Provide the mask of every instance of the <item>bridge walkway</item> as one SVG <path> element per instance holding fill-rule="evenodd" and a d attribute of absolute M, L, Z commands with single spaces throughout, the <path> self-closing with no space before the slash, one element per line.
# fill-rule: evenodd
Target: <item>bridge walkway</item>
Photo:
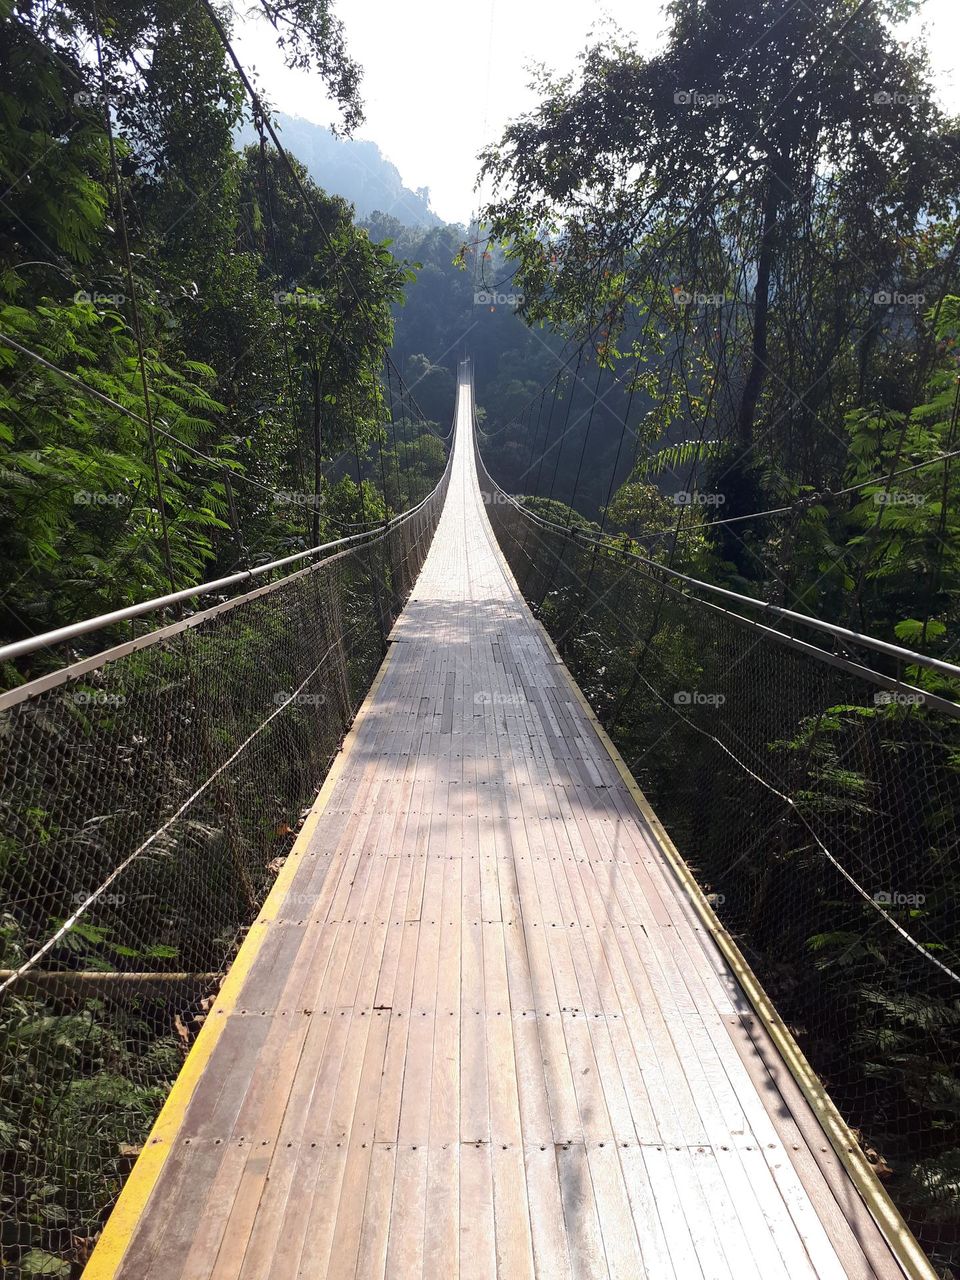
<path fill-rule="evenodd" d="M 91 1280 L 292 1280 L 296 1277 L 610 1277 L 742 1280 L 902 1276 L 901 1269 L 697 912 L 659 836 L 523 599 L 493 539 L 478 487 L 472 445 L 472 388 L 465 380 L 460 390 L 449 496 L 424 571 L 394 631 L 387 659 L 258 922 L 252 929 L 86 1270 Z"/>

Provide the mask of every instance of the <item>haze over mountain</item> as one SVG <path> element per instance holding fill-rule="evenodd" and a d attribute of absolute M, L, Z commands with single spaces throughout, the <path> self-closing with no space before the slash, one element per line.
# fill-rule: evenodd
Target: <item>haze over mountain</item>
<path fill-rule="evenodd" d="M 353 204 L 359 218 L 366 217 L 377 211 L 389 214 L 408 227 L 428 228 L 442 225 L 442 221 L 429 207 L 430 191 L 425 187 L 412 190 L 403 184 L 399 171 L 382 153 L 376 143 L 367 140 L 339 138 L 326 128 L 299 117 L 277 112 L 273 116 L 285 148 L 305 165 L 310 175 L 325 191 L 342 196 Z M 257 136 L 252 124 L 245 124 L 238 134 L 238 141 L 243 144 L 256 142 Z"/>

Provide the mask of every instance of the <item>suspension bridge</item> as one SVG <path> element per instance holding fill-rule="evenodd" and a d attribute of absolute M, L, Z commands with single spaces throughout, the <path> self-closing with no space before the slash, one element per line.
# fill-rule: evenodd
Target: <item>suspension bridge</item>
<path fill-rule="evenodd" d="M 73 641 L 108 624 L 134 628 L 128 639 L 0 694 L 8 760 L 0 793 L 9 841 L 2 876 L 18 963 L 3 972 L 5 1071 L 0 1098 L 22 1118 L 21 1158 L 10 1177 L 21 1245 L 41 1239 L 22 1170 L 61 1185 L 73 1213 L 89 1222 L 88 1280 L 440 1275 L 713 1278 L 936 1276 L 850 1120 L 857 1101 L 836 1057 L 830 1078 L 843 1093 L 843 1116 L 734 939 L 747 938 L 754 956 L 796 950 L 788 915 L 804 948 L 822 913 L 885 930 L 899 950 L 883 967 L 845 943 L 845 974 L 869 969 L 878 989 L 948 999 L 956 990 L 949 954 L 904 925 L 893 894 L 867 894 L 864 858 L 897 843 L 933 899 L 936 876 L 909 842 L 921 794 L 949 815 L 938 770 L 958 707 L 920 677 L 951 666 L 688 579 L 604 539 L 535 516 L 491 479 L 480 453 L 469 360 L 461 364 L 447 466 L 435 489 L 387 524 L 249 571 L 6 647 L 7 658 Z M 818 825 L 832 774 L 816 774 L 824 802 L 801 811 L 761 758 L 825 707 L 848 709 L 865 692 L 922 706 L 911 775 L 860 727 L 840 758 L 870 769 L 884 834 Z M 630 702 L 656 814 L 559 654 L 565 644 L 590 684 L 601 605 L 623 632 L 625 697 L 607 719 L 613 729 Z M 691 694 L 664 697 L 664 655 L 717 691 L 709 708 Z M 835 993 L 812 966 L 801 978 L 808 1007 L 841 1026 Z M 773 853 L 760 913 L 744 860 L 758 842 Z M 297 833 L 281 820 L 327 774 Z M 139 620 L 187 600 L 194 609 L 145 632 Z M 807 840 L 797 858 L 784 834 L 784 806 Z M 845 643 L 828 650 L 795 633 L 806 625 Z M 892 854 L 872 876 L 896 885 Z M 148 1137 L 143 1120 L 167 1096 Z"/>

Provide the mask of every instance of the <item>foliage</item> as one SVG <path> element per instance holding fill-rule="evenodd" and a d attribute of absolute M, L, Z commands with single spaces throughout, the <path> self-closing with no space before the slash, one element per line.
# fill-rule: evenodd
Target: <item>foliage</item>
<path fill-rule="evenodd" d="M 385 413 L 379 370 L 392 333 L 390 312 L 410 274 L 351 220 L 349 206 L 322 193 L 298 170 L 320 221 L 315 221 L 275 151 L 251 147 L 238 154 L 231 143 L 244 98 L 202 5 L 169 14 L 122 7 L 100 11 L 104 79 L 83 50 L 93 31 L 88 10 L 25 5 L 12 11 L 0 32 L 0 58 L 10 73 L 0 97 L 5 129 L 0 147 L 0 171 L 10 189 L 0 220 L 0 330 L 75 379 L 73 383 L 6 344 L 0 347 L 0 564 L 8 584 L 4 630 L 8 640 L 156 594 L 340 534 L 334 492 L 344 450 L 355 452 L 365 471 Z M 294 64 L 312 56 L 351 119 L 355 111 L 355 74 L 324 0 L 307 0 L 295 6 L 264 6 Z M 117 227 L 117 198 L 104 123 L 104 92 L 115 125 L 132 269 L 129 273 Z M 156 440 L 154 465 L 137 344 L 139 326 Z M 89 387 L 129 411 L 125 413 L 83 393 Z"/>

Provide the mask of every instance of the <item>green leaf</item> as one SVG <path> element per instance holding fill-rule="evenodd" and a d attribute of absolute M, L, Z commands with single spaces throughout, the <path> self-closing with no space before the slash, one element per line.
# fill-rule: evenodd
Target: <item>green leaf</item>
<path fill-rule="evenodd" d="M 145 954 L 152 958 L 175 958 L 178 953 L 178 948 L 165 944 L 156 944 L 147 948 Z"/>
<path fill-rule="evenodd" d="M 25 1279 L 29 1277 L 60 1277 L 64 1280 L 68 1280 L 71 1273 L 71 1265 L 68 1261 L 38 1249 L 32 1249 L 21 1258 L 19 1263 L 20 1273 Z"/>

